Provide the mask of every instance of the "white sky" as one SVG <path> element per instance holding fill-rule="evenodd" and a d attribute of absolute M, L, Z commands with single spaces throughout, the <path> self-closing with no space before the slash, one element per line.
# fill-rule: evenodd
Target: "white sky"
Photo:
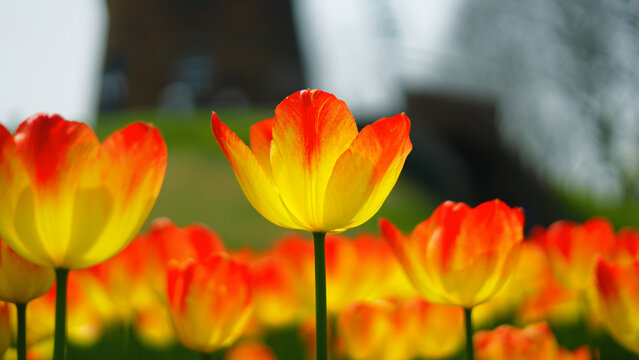
<path fill-rule="evenodd" d="M 93 122 L 96 115 L 99 88 L 108 22 L 106 4 L 103 0 L 20 0 L 20 1 L 0 1 L 0 123 L 13 129 L 23 120 L 37 112 L 59 113 L 67 119 Z"/>

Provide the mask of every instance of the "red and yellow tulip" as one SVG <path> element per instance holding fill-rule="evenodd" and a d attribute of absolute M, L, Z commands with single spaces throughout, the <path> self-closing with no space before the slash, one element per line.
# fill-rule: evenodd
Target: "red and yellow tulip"
<path fill-rule="evenodd" d="M 52 286 L 55 279 L 54 269 L 32 263 L 24 259 L 14 251 L 0 238 L 0 300 L 10 302 L 16 304 L 24 304 L 47 293 Z"/>
<path fill-rule="evenodd" d="M 517 328 L 507 325 L 502 325 L 491 331 L 481 331 L 476 334 L 474 338 L 474 343 L 477 360 L 567 360 L 571 359 L 590 360 L 590 351 L 585 347 L 579 347 L 572 352 L 559 346 L 555 337 L 547 323 L 543 322 L 530 325 L 522 329 Z"/>
<path fill-rule="evenodd" d="M 166 147 L 159 132 L 151 125 L 136 123 L 116 132 L 101 144 L 87 124 L 67 121 L 58 115 L 37 114 L 24 121 L 13 136 L 0 125 L 0 234 L 17 253 L 35 263 L 55 268 L 76 269 L 89 267 L 110 258 L 126 246 L 138 232 L 154 204 L 163 180 L 166 166 Z"/>
<path fill-rule="evenodd" d="M 210 353 L 218 349 L 231 344 L 240 334 L 249 319 L 252 301 L 252 292 L 248 267 L 235 261 L 223 253 L 218 253 L 201 262 L 190 260 L 181 264 L 174 263 L 169 269 L 167 280 L 168 302 L 172 320 L 177 338 L 187 348 L 203 353 Z"/>
<path fill-rule="evenodd" d="M 243 342 L 236 345 L 227 351 L 224 357 L 224 360 L 249 360 L 247 359 L 256 360 L 277 360 L 270 348 L 263 344 L 256 342 Z"/>
<path fill-rule="evenodd" d="M 471 308 L 486 301 L 496 294 L 505 284 L 514 268 L 523 234 L 524 217 L 521 208 L 511 208 L 499 200 L 493 200 L 472 208 L 462 203 L 445 202 L 438 207 L 429 218 L 418 225 L 410 236 L 406 237 L 387 220 L 382 219 L 380 223 L 382 233 L 393 248 L 408 276 L 420 294 L 430 301 L 445 305 L 452 305 Z"/>
<path fill-rule="evenodd" d="M 275 110 L 274 118 L 257 123 L 251 128 L 250 149 L 213 113 L 212 118 L 212 129 L 217 141 L 233 168 L 246 197 L 256 210 L 271 222 L 281 227 L 317 232 L 338 232 L 361 225 L 376 213 L 394 186 L 412 145 L 409 139 L 410 121 L 406 115 L 400 114 L 390 118 L 381 119 L 358 132 L 356 123 L 345 103 L 331 94 L 318 90 L 302 90 L 289 96 L 280 103 Z"/>
<path fill-rule="evenodd" d="M 639 261 L 626 265 L 607 262 L 599 258 L 596 264 L 595 282 L 598 295 L 600 316 L 614 338 L 625 347 L 635 353 L 639 354 Z"/>
<path fill-rule="evenodd" d="M 553 273 L 562 284 L 570 289 L 578 291 L 586 290 L 592 285 L 596 256 L 607 256 L 614 249 L 616 237 L 612 226 L 609 221 L 603 218 L 592 218 L 581 225 L 568 221 L 559 221 L 552 224 L 548 229 L 545 235 L 545 246 Z"/>
<path fill-rule="evenodd" d="M 201 262 L 216 253 L 225 251 L 221 238 L 212 230 L 202 224 L 194 224 L 181 228 L 177 226 L 170 220 L 166 218 L 161 218 L 153 221 L 148 233 L 143 239 L 146 245 L 147 271 L 149 277 L 154 288 L 163 300 L 166 293 L 166 275 L 172 262 L 183 263 L 189 260 Z"/>

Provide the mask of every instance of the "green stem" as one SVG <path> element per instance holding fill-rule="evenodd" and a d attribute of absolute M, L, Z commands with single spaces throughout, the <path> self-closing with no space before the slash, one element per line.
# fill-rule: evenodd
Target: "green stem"
<path fill-rule="evenodd" d="M 204 360 L 208 360 L 212 359 L 212 358 L 211 354 L 207 353 L 203 353 L 205 352 L 201 353 L 201 359 Z"/>
<path fill-rule="evenodd" d="M 17 315 L 18 328 L 17 339 L 17 350 L 18 360 L 26 360 L 26 353 L 27 349 L 26 342 L 26 308 L 27 304 L 25 303 L 20 304 L 16 303 Z"/>
<path fill-rule="evenodd" d="M 322 232 L 313 232 L 314 244 L 315 266 L 315 286 L 316 308 L 316 360 L 327 360 L 327 315 L 326 292 L 325 252 L 325 237 L 326 233 Z"/>
<path fill-rule="evenodd" d="M 464 308 L 465 318 L 466 340 L 466 360 L 474 360 L 474 347 L 473 340 L 472 317 L 472 307 L 470 308 Z"/>
<path fill-rule="evenodd" d="M 66 351 L 66 324 L 67 282 L 69 271 L 68 269 L 56 269 L 56 293 L 55 316 L 55 327 L 54 350 L 53 360 L 64 360 Z"/>

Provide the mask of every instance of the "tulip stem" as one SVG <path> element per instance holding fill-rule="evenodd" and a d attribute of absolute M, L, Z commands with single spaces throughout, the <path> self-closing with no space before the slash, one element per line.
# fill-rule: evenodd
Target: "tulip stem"
<path fill-rule="evenodd" d="M 464 308 L 465 318 L 466 340 L 466 360 L 474 360 L 474 347 L 473 340 L 472 317 L 472 307 L 468 308 Z"/>
<path fill-rule="evenodd" d="M 54 350 L 53 360 L 65 360 L 66 344 L 66 334 L 67 282 L 69 271 L 68 269 L 60 269 L 56 269 L 56 293 L 55 316 L 55 327 Z"/>
<path fill-rule="evenodd" d="M 27 348 L 26 343 L 26 303 L 16 303 L 18 328 L 17 331 L 17 350 L 18 360 L 26 360 L 26 352 Z"/>
<path fill-rule="evenodd" d="M 316 308 L 316 360 L 325 360 L 328 358 L 327 353 L 327 315 L 326 292 L 325 254 L 325 232 L 313 232 L 314 243 L 315 271 L 315 286 Z"/>
<path fill-rule="evenodd" d="M 212 358 L 211 354 L 203 352 L 201 354 L 201 359 L 204 360 L 208 360 L 212 359 Z"/>

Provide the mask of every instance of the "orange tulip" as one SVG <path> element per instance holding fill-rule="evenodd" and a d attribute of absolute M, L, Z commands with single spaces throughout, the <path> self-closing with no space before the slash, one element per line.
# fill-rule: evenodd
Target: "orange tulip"
<path fill-rule="evenodd" d="M 170 220 L 166 218 L 161 218 L 153 221 L 148 234 L 143 238 L 146 245 L 146 255 L 139 258 L 135 261 L 141 262 L 146 259 L 147 267 L 146 271 L 151 280 L 153 286 L 163 300 L 166 293 L 166 274 L 172 262 L 182 263 L 188 260 L 203 261 L 214 254 L 225 250 L 222 240 L 216 233 L 204 225 L 194 224 L 182 228 L 178 227 Z"/>
<path fill-rule="evenodd" d="M 558 355 L 559 349 L 556 340 L 549 327 L 546 323 L 538 323 L 529 326 L 523 329 L 519 329 L 508 325 L 503 325 L 491 331 L 480 331 L 474 337 L 475 354 L 477 360 L 556 360 Z"/>
<path fill-rule="evenodd" d="M 270 348 L 263 344 L 254 342 L 243 342 L 243 343 L 236 345 L 229 350 L 224 356 L 224 360 L 277 360 Z"/>
<path fill-rule="evenodd" d="M 461 349 L 464 343 L 464 317 L 463 312 L 459 307 L 446 306 L 430 303 L 419 298 L 413 298 L 403 302 L 401 307 L 404 318 L 413 323 L 411 332 L 415 338 L 415 347 L 421 356 L 428 359 L 439 359 L 448 358 Z"/>
<path fill-rule="evenodd" d="M 186 347 L 202 353 L 210 353 L 232 343 L 240 334 L 250 315 L 252 297 L 249 271 L 247 267 L 230 258 L 225 253 L 219 253 L 202 262 L 197 262 L 190 260 L 182 264 L 174 264 L 169 269 L 167 280 L 168 302 L 172 320 L 177 338 Z"/>
<path fill-rule="evenodd" d="M 341 352 L 346 355 L 349 359 L 358 360 L 364 360 L 385 359 L 386 347 L 393 343 L 395 339 L 390 339 L 393 333 L 392 318 L 393 304 L 385 301 L 379 301 L 370 303 L 356 303 L 352 304 L 343 310 L 339 315 L 337 322 L 337 330 L 341 348 Z"/>
<path fill-rule="evenodd" d="M 405 237 L 400 231 L 387 220 L 382 219 L 380 223 L 382 233 L 393 248 L 404 269 L 418 291 L 428 300 L 439 304 L 460 306 L 469 309 L 488 300 L 504 286 L 514 268 L 523 234 L 524 212 L 519 208 L 511 208 L 498 199 L 480 204 L 474 209 L 462 203 L 445 202 L 439 206 L 429 218 L 418 225 L 409 237 Z"/>
<path fill-rule="evenodd" d="M 597 255 L 607 256 L 612 250 L 615 245 L 615 233 L 609 221 L 602 218 L 593 218 L 580 225 L 567 221 L 559 221 L 552 224 L 548 229 L 545 236 L 545 247 L 553 273 L 562 284 L 570 289 L 580 291 L 588 289 L 592 285 L 595 262 Z"/>
<path fill-rule="evenodd" d="M 271 251 L 252 262 L 251 267 L 252 280 L 254 292 L 254 312 L 257 319 L 264 325 L 276 327 L 285 325 L 299 319 L 302 311 L 300 298 L 296 292 L 295 276 L 276 251 Z"/>
<path fill-rule="evenodd" d="M 247 147 L 213 112 L 212 119 L 212 129 L 217 141 L 233 168 L 244 193 L 255 209 L 267 219 L 278 226 L 315 232 L 339 232 L 362 224 L 377 212 L 395 184 L 412 145 L 409 139 L 410 121 L 403 113 L 393 117 L 381 119 L 358 132 L 356 123 L 345 103 L 331 94 L 318 90 L 304 90 L 292 94 L 281 102 L 275 110 L 274 118 L 257 123 L 251 129 L 251 148 Z"/>
<path fill-rule="evenodd" d="M 590 350 L 587 346 L 583 346 L 577 348 L 572 351 L 562 348 L 559 349 L 557 360 L 591 360 L 591 354 Z"/>
<path fill-rule="evenodd" d="M 54 268 L 73 269 L 86 268 L 110 258 L 126 246 L 140 229 L 152 207 L 159 192 L 166 168 L 166 147 L 159 132 L 151 125 L 136 123 L 116 132 L 101 144 L 87 124 L 67 121 L 58 115 L 37 114 L 24 121 L 13 136 L 0 125 L 0 234 L 14 250 L 29 261 Z"/>
<path fill-rule="evenodd" d="M 47 293 L 52 286 L 55 279 L 55 273 L 53 269 L 32 263 L 23 258 L 15 252 L 0 238 L 0 300 L 18 304 L 25 304 L 30 301 Z"/>
<path fill-rule="evenodd" d="M 474 338 L 474 342 L 477 360 L 590 360 L 590 350 L 586 347 L 580 347 L 572 351 L 566 349 L 558 346 L 556 339 L 547 323 L 543 322 L 530 325 L 523 329 L 519 329 L 508 325 L 503 325 L 491 331 L 482 331 L 477 333 Z"/>
<path fill-rule="evenodd" d="M 418 298 L 414 298 L 402 301 L 392 300 L 380 300 L 372 302 L 356 302 L 344 308 L 340 313 L 337 320 L 337 326 L 340 351 L 350 359 L 373 360 L 390 360 L 411 359 L 418 355 L 431 359 L 437 359 L 446 358 L 456 353 L 463 344 L 464 338 L 463 323 L 464 319 L 462 310 L 458 308 L 433 304 Z"/>
<path fill-rule="evenodd" d="M 595 281 L 598 295 L 600 315 L 613 337 L 621 344 L 628 349 L 639 354 L 639 261 L 626 265 L 606 262 L 599 258 L 596 264 Z"/>
<path fill-rule="evenodd" d="M 617 239 L 610 260 L 617 262 L 632 263 L 630 262 L 639 260 L 639 231 L 636 229 L 627 227 L 620 230 L 617 235 Z"/>

